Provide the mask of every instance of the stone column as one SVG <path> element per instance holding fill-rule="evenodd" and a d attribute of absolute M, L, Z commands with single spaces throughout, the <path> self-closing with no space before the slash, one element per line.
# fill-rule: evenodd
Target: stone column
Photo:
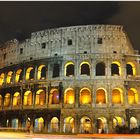
<path fill-rule="evenodd" d="M 48 124 L 47 115 L 44 119 L 44 132 L 48 132 Z"/>
<path fill-rule="evenodd" d="M 91 119 L 93 120 L 92 125 L 92 133 L 96 133 L 96 122 L 95 118 Z"/>
<path fill-rule="evenodd" d="M 37 79 L 38 81 L 38 68 L 39 67 L 35 66 L 34 77 L 35 82 Z"/>
<path fill-rule="evenodd" d="M 14 71 L 13 70 L 12 81 L 11 80 L 12 84 L 15 84 L 16 83 L 15 79 L 16 81 L 16 72 Z"/>
<path fill-rule="evenodd" d="M 109 117 L 108 122 L 108 133 L 111 133 L 109 134 L 114 133 L 113 130 L 113 118 L 111 117 Z"/>
<path fill-rule="evenodd" d="M 75 107 L 78 108 L 80 103 L 79 100 L 79 96 L 80 92 L 79 94 L 80 90 L 79 92 L 79 87 L 75 87 Z"/>
<path fill-rule="evenodd" d="M 45 105 L 48 106 L 49 100 L 48 101 L 49 95 L 48 97 L 49 91 L 48 90 L 48 86 L 46 86 L 45 99 Z"/>
<path fill-rule="evenodd" d="M 93 100 L 92 103 L 92 107 L 95 107 L 96 105 L 96 91 L 97 90 L 93 89 L 92 94 L 93 94 L 93 98 L 92 96 Z M 92 87 L 94 88 L 94 86 Z"/>
<path fill-rule="evenodd" d="M 109 56 L 108 58 L 107 65 L 107 76 L 110 77 L 111 75 L 111 67 L 112 59 L 111 61 Z"/>
<path fill-rule="evenodd" d="M 126 81 L 124 84 L 124 97 L 125 101 L 124 99 L 124 104 L 127 108 L 129 106 L 128 97 L 128 89 L 129 91 L 128 83 Z"/>
<path fill-rule="evenodd" d="M 32 118 L 29 119 L 31 119 L 30 126 L 30 131 L 33 132 L 34 132 L 35 124 L 35 116 L 34 114 Z"/>
<path fill-rule="evenodd" d="M 13 91 L 10 95 L 10 107 L 9 105 L 10 109 L 12 109 L 13 103 Z"/>
<path fill-rule="evenodd" d="M 108 93 L 107 92 L 108 96 L 108 106 L 111 107 L 112 107 L 112 95 L 111 82 L 113 81 L 109 80 L 111 81 L 108 81 L 107 85 L 107 89 Z"/>
<path fill-rule="evenodd" d="M 36 94 L 35 89 L 33 89 L 32 92 L 32 103 L 34 109 L 35 107 Z"/>
<path fill-rule="evenodd" d="M 60 68 L 60 76 L 58 77 L 65 77 L 64 73 L 65 69 L 65 62 L 63 62 L 59 64 Z"/>
<path fill-rule="evenodd" d="M 22 80 L 23 78 L 23 83 L 25 83 L 26 79 L 26 68 L 24 66 L 23 71 L 23 77 Z"/>
<path fill-rule="evenodd" d="M 91 79 L 94 79 L 95 73 L 95 65 L 93 59 L 91 57 L 91 62 L 90 75 Z"/>
<path fill-rule="evenodd" d="M 7 83 L 6 79 L 7 77 L 7 73 L 5 71 L 4 76 L 4 80 L 3 85 L 6 85 Z"/>
<path fill-rule="evenodd" d="M 20 87 L 20 103 L 21 101 L 20 105 L 22 109 L 24 105 L 24 96 L 23 87 Z"/>
<path fill-rule="evenodd" d="M 2 97 L 2 110 L 4 110 L 4 101 L 5 97 L 3 95 Z"/>
<path fill-rule="evenodd" d="M 79 118 L 78 114 L 76 114 L 75 119 L 75 123 L 74 124 L 75 128 L 74 133 L 77 133 L 75 134 L 79 133 L 79 127 L 80 129 L 79 124 Z"/>
<path fill-rule="evenodd" d="M 60 133 L 63 133 L 64 119 L 64 118 L 63 114 L 60 114 Z"/>

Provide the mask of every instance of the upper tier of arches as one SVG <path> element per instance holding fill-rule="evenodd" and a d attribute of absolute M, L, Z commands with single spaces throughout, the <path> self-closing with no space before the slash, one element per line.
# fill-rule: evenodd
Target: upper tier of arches
<path fill-rule="evenodd" d="M 101 76 L 99 77 L 108 76 L 123 76 L 127 78 L 127 77 L 134 76 L 137 74 L 136 66 L 135 62 L 128 62 L 124 65 L 123 63 L 123 65 L 118 61 L 111 61 L 113 62 L 108 65 L 105 62 L 101 61 L 93 65 L 93 64 L 87 61 L 83 61 L 78 65 L 72 61 L 67 61 L 63 66 L 58 63 L 54 63 L 51 70 L 48 68 L 51 67 L 46 64 L 35 65 L 31 65 L 27 67 L 20 67 L 16 69 L 5 70 L 1 70 L 0 75 L 0 86 L 4 85 L 2 84 L 7 84 L 20 83 L 24 81 L 29 82 L 27 81 L 40 80 L 47 80 L 50 78 L 55 78 L 63 76 L 66 77 L 74 77 L 79 75 L 83 76 L 87 76 L 91 77 L 91 75 L 96 74 L 93 76 Z M 78 66 L 78 70 L 77 68 Z M 48 76 L 49 74 L 49 78 Z"/>

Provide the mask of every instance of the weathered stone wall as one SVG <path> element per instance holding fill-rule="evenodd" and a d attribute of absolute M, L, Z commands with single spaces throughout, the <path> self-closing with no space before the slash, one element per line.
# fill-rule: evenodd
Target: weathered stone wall
<path fill-rule="evenodd" d="M 51 29 L 35 32 L 31 34 L 31 38 L 27 39 L 26 40 L 22 42 L 18 42 L 17 40 L 8 41 L 7 43 L 3 44 L 1 48 L 0 49 L 0 55 L 2 56 L 0 59 L 0 68 L 14 64 L 20 63 L 23 61 L 28 61 L 43 58 L 54 57 L 54 55 L 56 55 L 60 56 L 72 54 L 72 55 L 82 53 L 86 53 L 94 55 L 99 53 L 99 57 L 103 56 L 101 55 L 100 54 L 105 53 L 110 53 L 112 54 L 113 52 L 119 54 L 134 54 L 134 50 L 133 50 L 125 33 L 122 26 L 108 25 L 88 25 L 84 26 L 80 26 L 66 27 L 54 29 Z M 98 39 L 101 38 L 102 42 L 102 44 L 98 44 Z M 68 46 L 68 40 L 72 40 L 72 44 Z M 41 48 L 43 43 L 45 43 L 45 48 Z M 22 48 L 22 53 L 20 52 L 21 50 Z"/>

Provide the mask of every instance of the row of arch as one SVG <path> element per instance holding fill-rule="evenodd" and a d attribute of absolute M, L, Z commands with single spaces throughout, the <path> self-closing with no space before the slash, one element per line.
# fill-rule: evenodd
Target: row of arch
<path fill-rule="evenodd" d="M 0 85 L 4 85 L 3 84 L 5 81 L 9 84 L 13 82 L 13 79 L 16 83 L 21 82 L 22 82 L 23 78 L 23 71 L 22 69 L 18 69 L 15 73 L 15 80 L 14 77 L 14 73 L 13 71 L 9 71 L 6 75 L 3 73 L 0 74 Z M 113 61 L 111 65 L 111 74 L 112 76 L 117 75 L 121 75 L 122 73 L 121 65 L 120 62 L 116 61 Z M 65 65 L 65 70 L 64 75 L 67 76 L 74 76 L 75 74 L 75 64 L 72 62 L 67 62 Z M 37 70 L 37 80 L 47 79 L 47 67 L 44 65 L 40 65 Z M 88 62 L 85 61 L 80 64 L 80 74 L 83 75 L 90 75 L 90 70 L 91 66 L 89 62 Z M 105 74 L 105 67 L 106 67 L 104 62 L 100 62 L 96 64 L 96 76 L 104 76 Z M 126 65 L 126 74 L 129 75 L 136 75 L 136 69 L 135 65 L 131 62 L 128 62 Z M 33 80 L 35 75 L 35 71 L 34 67 L 29 67 L 26 69 L 25 76 L 25 80 Z M 53 77 L 55 77 L 59 76 L 60 67 L 59 66 L 55 64 L 54 66 L 53 73 Z M 6 77 L 6 81 L 5 79 Z"/>
<path fill-rule="evenodd" d="M 90 117 L 86 116 L 83 116 L 79 121 L 79 132 L 77 133 L 93 133 L 93 123 Z M 69 117 L 64 118 L 63 123 L 63 130 L 61 130 L 65 133 L 75 133 L 75 118 L 71 116 L 67 116 Z M 95 119 L 96 127 L 96 132 L 94 133 L 100 133 L 105 132 L 103 133 L 108 133 L 108 122 L 106 118 L 101 116 L 102 117 L 98 117 L 96 121 Z M 61 123 L 58 117 L 53 117 L 48 124 L 48 132 L 60 132 L 60 123 Z M 34 132 L 41 131 L 39 132 L 43 132 L 46 124 L 43 117 L 39 117 L 34 120 Z M 115 116 L 112 121 L 112 128 L 115 128 L 117 126 L 121 126 L 125 125 L 125 119 L 119 116 Z M 138 126 L 138 122 L 136 118 L 132 116 L 130 119 L 130 129 L 137 128 Z M 19 126 L 18 127 L 19 122 L 18 118 L 14 118 L 13 120 L 12 118 L 12 127 L 14 128 L 18 128 Z M 26 125 L 31 125 L 30 122 L 30 118 L 28 118 L 28 122 L 27 120 Z M 24 124 L 23 122 L 22 127 L 25 127 L 25 123 Z"/>
<path fill-rule="evenodd" d="M 92 95 L 91 90 L 85 87 L 80 90 L 79 97 L 79 102 L 81 105 L 84 104 L 91 104 L 92 102 Z M 107 95 L 107 91 L 103 88 L 100 88 L 96 90 L 96 104 L 104 104 L 108 103 Z M 122 104 L 123 102 L 123 90 L 120 88 L 116 88 L 112 90 L 112 104 Z M 67 88 L 64 92 L 64 103 L 67 104 L 74 104 L 75 102 L 75 92 L 73 88 Z M 49 94 L 48 103 L 51 104 L 59 104 L 61 96 L 60 98 L 59 90 L 55 88 L 53 90 L 52 88 Z M 40 89 L 36 92 L 35 97 L 35 105 L 44 105 L 46 101 L 46 95 L 45 90 L 41 89 Z M 128 103 L 131 104 L 138 104 L 138 91 L 134 88 L 130 88 L 128 91 Z M 33 104 L 33 95 L 32 91 L 28 90 L 23 94 L 23 104 L 24 106 L 28 106 Z M 3 98 L 1 94 L 0 97 L 0 106 L 2 106 L 3 102 L 5 107 L 11 106 L 10 105 L 11 100 L 10 95 L 11 97 L 10 93 L 6 93 L 4 97 Z M 21 95 L 19 92 L 15 92 L 12 99 L 13 103 L 12 105 L 15 106 L 19 106 L 21 104 L 22 98 L 21 100 Z"/>

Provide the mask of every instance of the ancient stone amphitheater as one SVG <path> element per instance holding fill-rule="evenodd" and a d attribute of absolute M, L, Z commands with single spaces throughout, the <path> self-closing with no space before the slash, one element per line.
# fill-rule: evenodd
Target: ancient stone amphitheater
<path fill-rule="evenodd" d="M 125 125 L 131 129 L 139 126 L 140 116 L 140 65 L 139 66 L 140 56 L 137 50 L 134 50 L 122 26 L 108 25 L 87 25 L 85 26 L 77 26 L 49 29 L 32 33 L 30 38 L 27 39 L 22 42 L 18 42 L 16 39 L 3 43 L 0 48 L 0 125 L 2 128 L 23 129 L 31 128 L 35 132 L 58 133 L 101 133 L 104 129 L 104 133 L 114 133 L 116 125 L 122 126 Z"/>

